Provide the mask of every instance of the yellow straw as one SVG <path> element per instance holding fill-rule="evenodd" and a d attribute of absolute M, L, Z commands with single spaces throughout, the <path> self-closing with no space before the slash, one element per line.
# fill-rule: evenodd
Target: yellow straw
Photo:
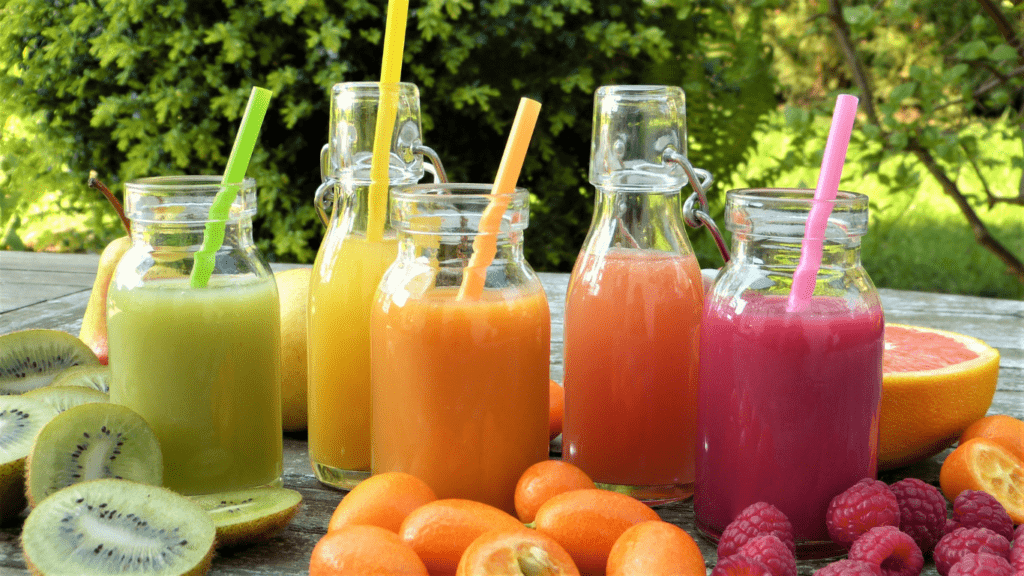
<path fill-rule="evenodd" d="M 381 75 L 379 88 L 380 94 L 376 121 L 371 168 L 371 182 L 369 196 L 367 238 L 369 242 L 379 242 L 383 235 L 389 178 L 390 145 L 398 108 L 398 84 L 400 80 L 409 2 L 405 0 L 389 0 L 385 33 Z"/>
<path fill-rule="evenodd" d="M 480 219 L 478 233 L 474 240 L 473 251 L 464 273 L 457 299 L 478 299 L 482 291 L 486 277 L 486 271 L 496 255 L 497 234 L 500 230 L 501 220 L 514 192 L 541 107 L 539 102 L 526 98 L 522 98 L 499 166 L 495 181 L 490 194 L 491 198 Z"/>

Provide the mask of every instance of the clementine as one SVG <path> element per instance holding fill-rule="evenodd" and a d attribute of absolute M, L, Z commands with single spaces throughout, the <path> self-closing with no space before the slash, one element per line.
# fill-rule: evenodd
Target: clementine
<path fill-rule="evenodd" d="M 549 499 L 558 494 L 572 490 L 597 487 L 587 474 L 576 466 L 560 460 L 547 460 L 531 465 L 518 480 L 514 494 L 514 503 L 517 515 L 523 523 L 533 523 L 537 510 Z"/>
<path fill-rule="evenodd" d="M 659 520 L 652 520 L 639 523 L 629 528 L 617 539 L 608 556 L 606 576 L 706 576 L 706 568 L 704 559 L 697 544 L 686 531 L 672 524 Z"/>
<path fill-rule="evenodd" d="M 318 541 L 311 554 L 309 576 L 428 576 L 427 569 L 414 551 L 393 532 L 377 526 L 367 525 L 347 525 L 329 532 Z"/>
<path fill-rule="evenodd" d="M 582 489 L 562 493 L 551 498 L 540 507 L 536 514 L 535 523 L 537 531 L 552 537 L 569 553 L 582 574 L 604 574 L 610 552 L 617 539 L 630 527 L 644 521 L 661 519 L 657 513 L 638 500 L 620 493 L 598 489 Z"/>
<path fill-rule="evenodd" d="M 460 559 L 455 576 L 521 576 L 525 574 L 551 576 L 579 576 L 579 572 L 568 553 L 555 541 L 549 537 L 536 531 L 524 527 L 519 529 L 490 531 L 483 534 L 471 543 Z"/>
<path fill-rule="evenodd" d="M 1002 414 L 987 416 L 970 425 L 961 435 L 959 440 L 961 444 L 972 438 L 979 437 L 991 439 L 1009 450 L 1020 458 L 1024 459 L 1024 421 Z"/>
<path fill-rule="evenodd" d="M 549 380 L 549 440 L 552 440 L 562 433 L 562 427 L 564 408 L 564 389 L 562 385 L 553 380 Z"/>
<path fill-rule="evenodd" d="M 940 486 L 946 498 L 952 502 L 963 490 L 978 490 L 988 492 L 1003 506 L 1015 524 L 1024 523 L 1024 459 L 1017 456 L 993 440 L 985 438 L 972 438 L 960 445 L 946 457 L 940 470 Z"/>
<path fill-rule="evenodd" d="M 374 475 L 360 483 L 342 498 L 331 517 L 328 528 L 329 532 L 350 524 L 366 524 L 379 526 L 397 533 L 402 522 L 409 513 L 426 503 L 437 500 L 433 490 L 422 480 L 410 474 L 399 472 L 388 472 Z"/>
<path fill-rule="evenodd" d="M 515 517 L 495 507 L 475 501 L 460 499 L 441 499 L 423 505 L 411 512 L 402 523 L 398 533 L 401 539 L 414 550 L 432 574 L 453 574 L 465 550 L 481 535 L 492 530 L 516 530 L 525 528 Z"/>
<path fill-rule="evenodd" d="M 985 415 L 994 396 L 999 370 L 999 352 L 982 341 L 962 334 L 922 327 L 888 324 L 885 328 L 885 347 L 883 355 L 883 380 L 880 410 L 878 464 L 881 470 L 901 467 L 934 455 L 952 445 L 969 425 Z"/>

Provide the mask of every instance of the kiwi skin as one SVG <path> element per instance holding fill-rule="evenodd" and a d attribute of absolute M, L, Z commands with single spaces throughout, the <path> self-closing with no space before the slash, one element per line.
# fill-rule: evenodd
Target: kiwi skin
<path fill-rule="evenodd" d="M 196 496 L 191 496 L 192 500 L 209 513 L 216 527 L 217 537 L 216 548 L 224 548 L 266 541 L 272 538 L 286 528 L 301 508 L 302 496 L 298 491 L 277 487 L 263 487 L 257 488 Z"/>

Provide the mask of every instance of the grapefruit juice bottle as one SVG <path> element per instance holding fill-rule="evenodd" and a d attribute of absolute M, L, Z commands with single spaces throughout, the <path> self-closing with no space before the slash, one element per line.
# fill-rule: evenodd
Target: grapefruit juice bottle
<path fill-rule="evenodd" d="M 867 196 L 841 191 L 834 203 L 824 242 L 824 254 L 812 296 L 801 309 L 791 309 L 788 297 L 814 190 L 737 190 L 727 193 L 727 225 L 733 233 L 732 259 L 720 273 L 706 299 L 701 326 L 694 509 L 698 528 L 714 539 L 746 506 L 763 500 L 779 508 L 791 520 L 800 557 L 828 556 L 842 552 L 829 541 L 824 514 L 831 499 L 863 478 L 876 476 L 879 405 L 881 390 L 884 319 L 878 294 L 860 263 L 859 246 L 867 225 Z"/>

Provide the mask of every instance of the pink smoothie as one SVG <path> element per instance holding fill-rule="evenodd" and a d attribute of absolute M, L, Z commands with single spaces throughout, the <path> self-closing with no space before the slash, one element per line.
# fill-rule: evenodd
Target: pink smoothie
<path fill-rule="evenodd" d="M 696 468 L 694 506 L 698 527 L 717 536 L 746 505 L 765 500 L 782 510 L 792 522 L 797 542 L 829 541 L 824 516 L 831 499 L 862 478 L 876 476 L 878 415 L 882 376 L 883 314 L 878 306 L 856 314 L 847 310 L 843 299 L 814 297 L 797 315 L 786 313 L 786 297 L 760 296 L 747 299 L 739 317 L 725 298 L 706 304 L 701 327 Z"/>

